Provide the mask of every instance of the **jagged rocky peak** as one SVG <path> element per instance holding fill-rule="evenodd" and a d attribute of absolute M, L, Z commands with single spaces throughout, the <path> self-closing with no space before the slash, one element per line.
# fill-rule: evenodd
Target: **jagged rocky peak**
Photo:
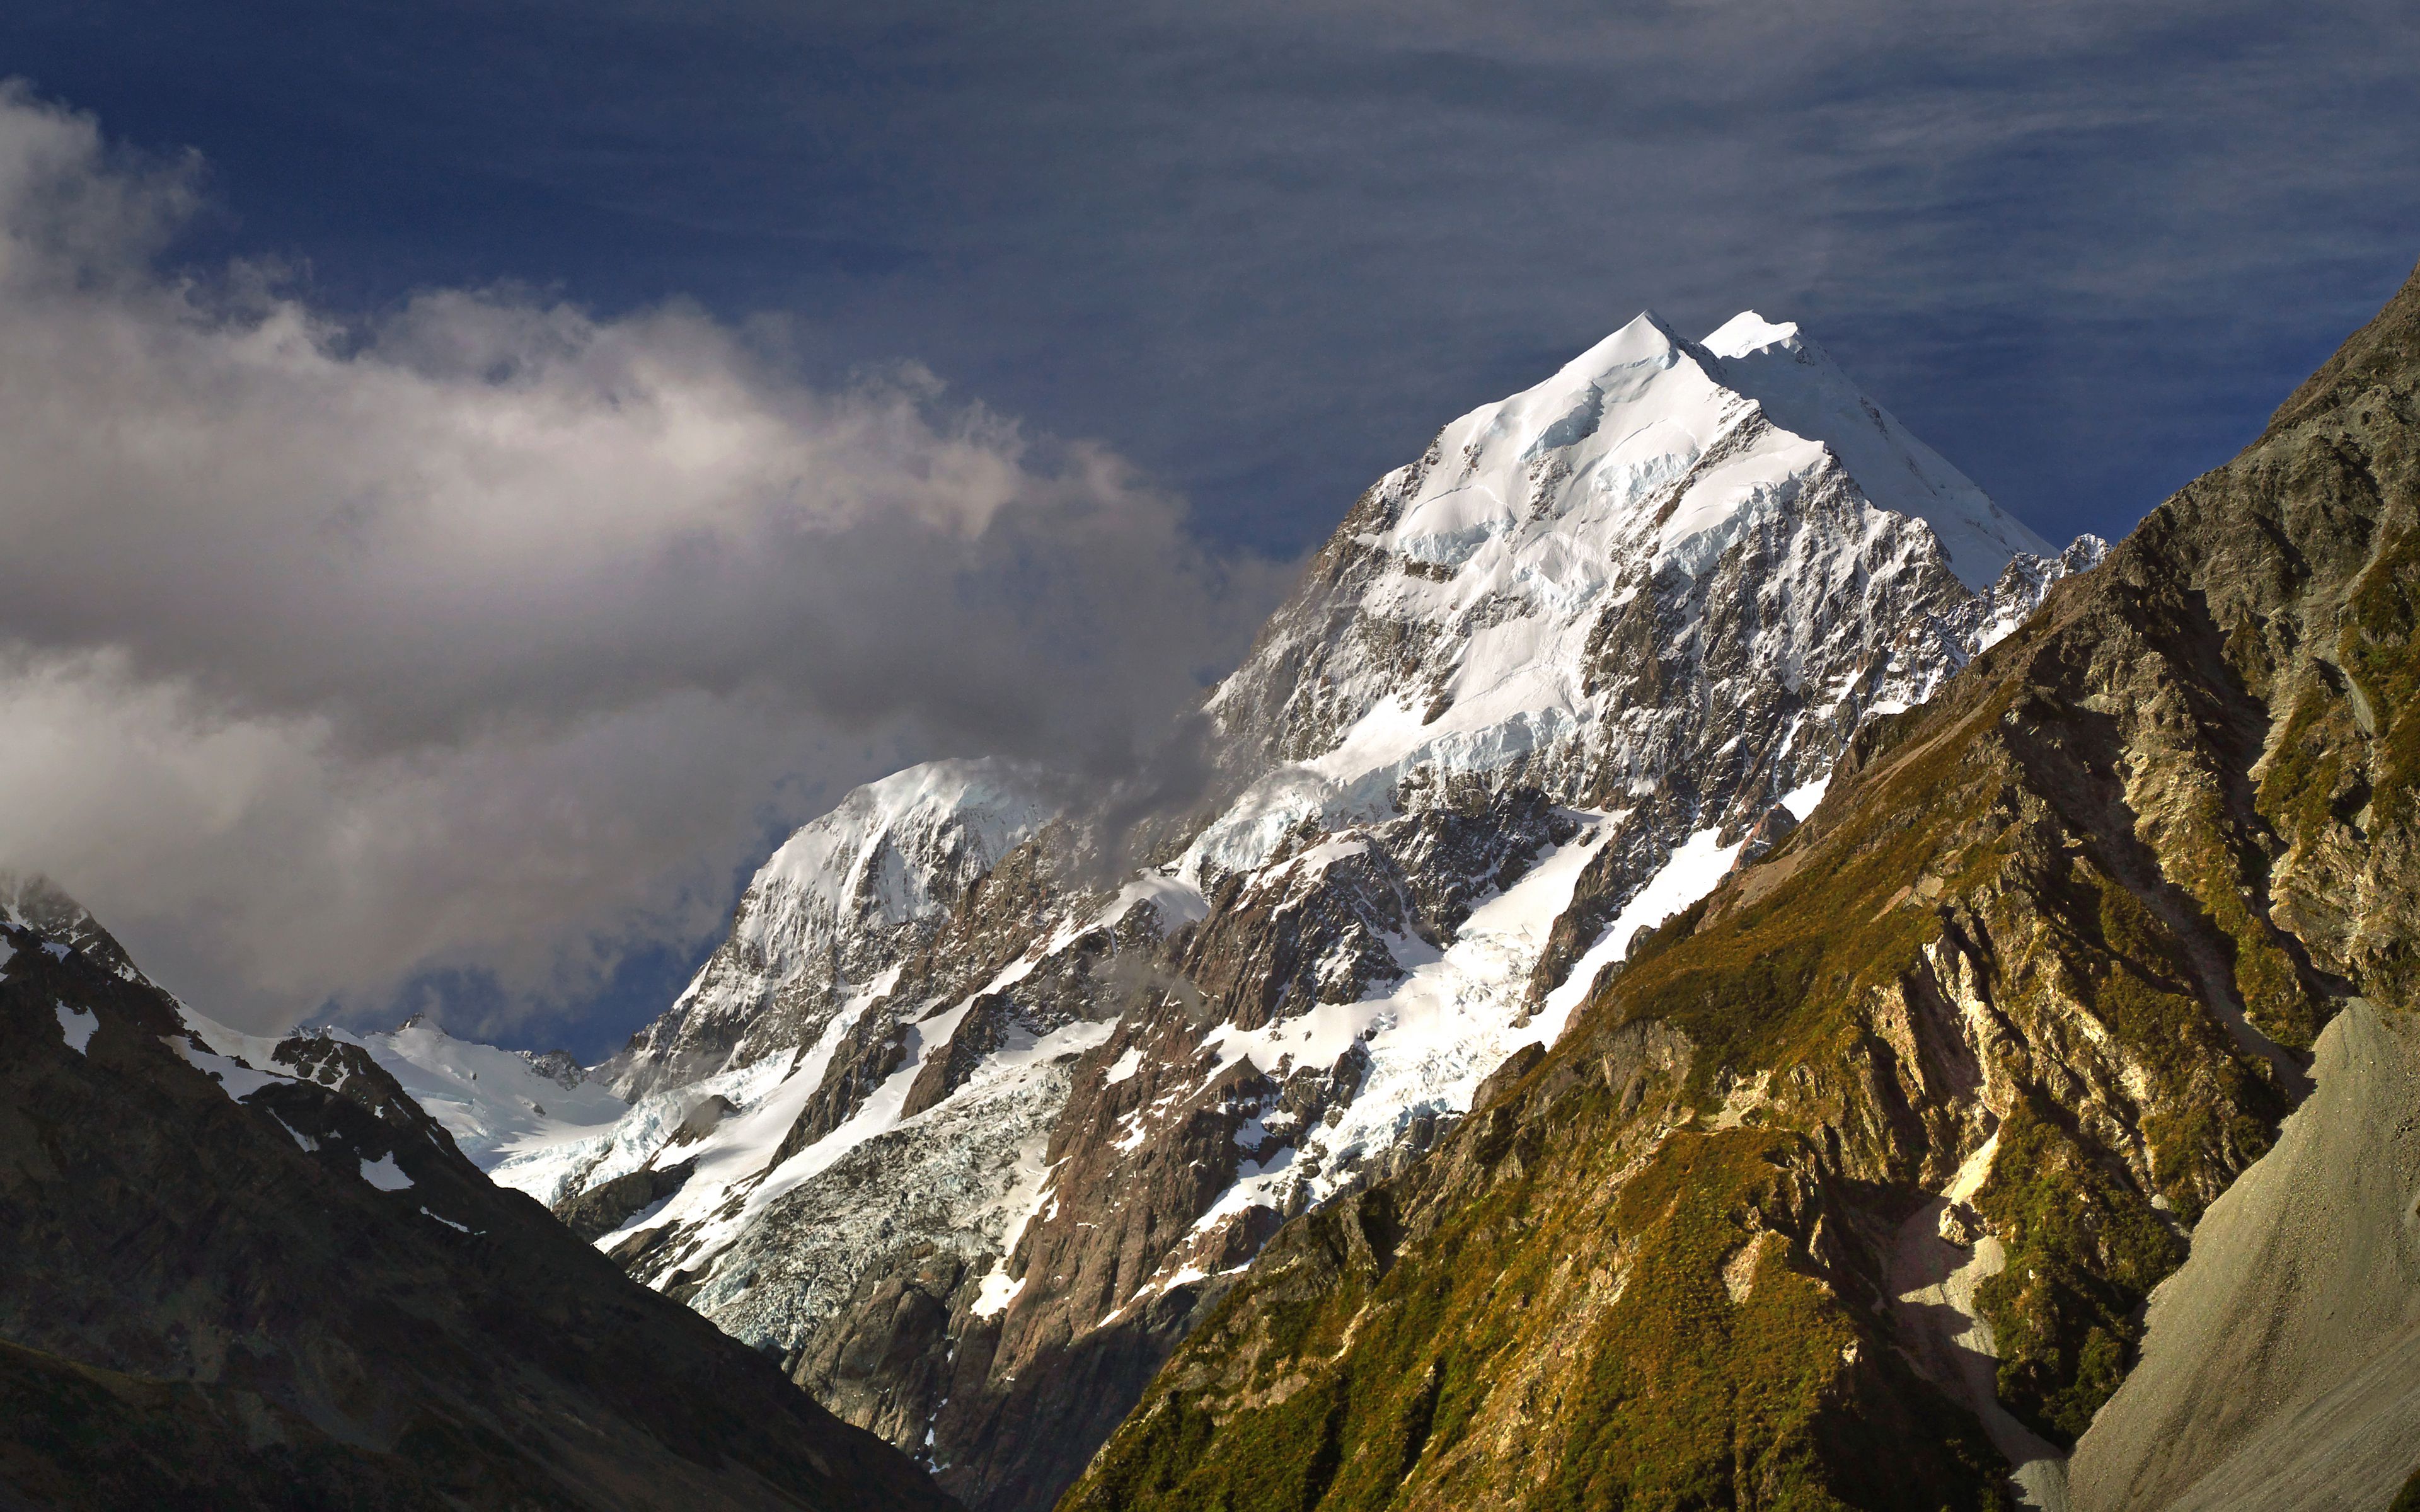
<path fill-rule="evenodd" d="M 999 760 L 946 760 L 912 767 L 851 791 L 833 810 L 799 828 L 757 872 L 737 905 L 731 933 L 672 1008 L 592 1074 L 629 1100 L 810 1042 L 851 992 L 899 963 L 975 882 L 1057 815 L 1065 801 L 1047 774 Z"/>
<path fill-rule="evenodd" d="M 126 980 L 147 982 L 121 945 L 81 903 L 41 873 L 0 871 L 0 925 L 30 929 L 59 947 L 85 953 Z"/>
<path fill-rule="evenodd" d="M 1464 773 L 1538 786 L 1565 803 L 1633 810 L 1667 851 L 1698 828 L 1750 823 L 1783 795 L 1821 779 L 1855 725 L 1870 712 L 1910 705 L 2032 605 L 2050 579 L 2099 559 L 2090 537 L 2059 555 L 1870 401 L 1797 329 L 1746 314 L 1698 346 L 1644 314 L 1533 388 L 1450 423 L 1417 462 L 1389 473 L 1362 497 L 1240 669 L 1210 699 L 1228 783 L 1181 859 L 1197 882 L 1262 864 L 1298 825 L 1373 818 Z"/>
<path fill-rule="evenodd" d="M 568 1089 L 577 1088 L 586 1080 L 587 1070 L 568 1049 L 558 1048 L 545 1052 L 520 1052 L 537 1074 Z"/>

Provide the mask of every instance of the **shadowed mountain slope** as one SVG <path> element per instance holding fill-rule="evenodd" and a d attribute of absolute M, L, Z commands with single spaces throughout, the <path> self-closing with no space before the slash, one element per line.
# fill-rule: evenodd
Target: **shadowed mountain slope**
<path fill-rule="evenodd" d="M 952 1506 L 903 1456 L 826 1413 L 767 1361 L 674 1303 L 635 1285 L 524 1196 L 494 1187 L 358 1047 L 327 1038 L 250 1041 L 193 1015 L 142 977 L 104 931 L 54 888 L 8 881 L 0 903 L 0 1507 L 109 1507 L 918 1509 Z"/>

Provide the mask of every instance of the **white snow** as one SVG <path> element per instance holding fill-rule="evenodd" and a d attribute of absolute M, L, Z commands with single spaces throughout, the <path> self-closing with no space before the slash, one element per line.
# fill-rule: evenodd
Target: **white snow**
<path fill-rule="evenodd" d="M 498 1183 L 525 1191 L 542 1202 L 554 1202 L 572 1175 L 585 1171 L 590 1185 L 639 1169 L 666 1146 L 700 1098 L 720 1094 L 738 1111 L 685 1151 L 699 1160 L 689 1188 L 723 1191 L 759 1174 L 823 1079 L 832 1053 L 868 1007 L 890 991 L 899 973 L 893 966 L 854 995 L 826 1026 L 817 1042 L 795 1057 L 772 1057 L 683 1087 L 666 1088 L 644 1098 L 621 1119 L 570 1137 L 504 1151 L 489 1174 Z M 624 1229 L 644 1227 L 654 1214 L 638 1215 Z"/>
<path fill-rule="evenodd" d="M 285 1130 L 300 1148 L 307 1153 L 317 1152 L 320 1147 L 318 1140 L 296 1130 L 280 1116 L 271 1111 L 271 1117 Z"/>
<path fill-rule="evenodd" d="M 375 1162 L 365 1160 L 360 1162 L 360 1174 L 366 1182 L 380 1191 L 398 1191 L 408 1189 L 415 1183 L 396 1164 L 391 1153 Z"/>
<path fill-rule="evenodd" d="M 1299 1152 L 1321 1155 L 1321 1173 L 1308 1181 L 1312 1201 L 1321 1200 L 1352 1174 L 1356 1161 L 1385 1150 L 1419 1114 L 1452 1115 L 1466 1112 L 1480 1082 L 1523 1044 L 1553 1042 L 1576 1000 L 1550 998 L 1542 1011 L 1520 1024 L 1528 978 L 1556 918 L 1567 908 L 1580 872 L 1609 832 L 1605 814 L 1580 811 L 1581 830 L 1572 842 L 1548 852 L 1509 888 L 1476 908 L 1442 953 L 1411 939 L 1389 941 L 1396 957 L 1413 968 L 1402 982 L 1356 1003 L 1316 1005 L 1306 1012 L 1249 1031 L 1222 1025 L 1208 1035 L 1220 1070 L 1247 1057 L 1262 1072 L 1280 1076 L 1290 1066 L 1330 1066 L 1358 1039 L 1371 1060 L 1362 1088 L 1336 1122 L 1306 1132 Z M 1287 1147 L 1258 1166 L 1248 1161 L 1238 1180 L 1196 1224 L 1199 1230 L 1258 1202 L 1283 1210 L 1297 1149 Z M 1685 865 L 1667 891 L 1699 873 Z"/>
<path fill-rule="evenodd" d="M 1067 1075 L 1060 1060 L 1098 1045 L 1115 1032 L 1116 1021 L 1073 1023 L 1038 1037 L 1020 1033 L 985 1058 L 967 1083 L 941 1103 L 904 1120 L 900 1116 L 908 1092 L 929 1057 L 945 1047 L 978 998 L 1011 987 L 1034 967 L 1030 958 L 1013 964 L 953 1007 L 909 1025 L 906 1058 L 840 1126 L 768 1170 L 768 1165 L 822 1073 L 820 1063 L 795 1099 L 768 1099 L 788 1106 L 752 1129 L 744 1119 L 728 1119 L 699 1147 L 696 1170 L 675 1196 L 597 1242 L 608 1251 L 633 1234 L 667 1226 L 684 1228 L 675 1268 L 693 1272 L 714 1267 L 734 1243 L 753 1231 L 773 1207 L 866 1145 L 924 1125 L 970 1118 L 998 1127 L 1004 1119 L 1029 1120 L 1056 1107 Z M 1047 1205 L 1047 1121 L 1028 1124 L 1005 1173 L 1009 1180 L 976 1197 L 958 1221 L 965 1235 L 1001 1229 L 1005 1235 L 978 1299 L 1004 1309 L 1019 1289 L 998 1268 L 1031 1218 Z M 725 1289 L 712 1283 L 696 1300 L 703 1311 L 721 1302 Z M 750 1295 L 743 1284 L 728 1288 L 742 1303 Z M 1038 1101 L 1033 1092 L 1056 1085 L 1047 1101 Z"/>
<path fill-rule="evenodd" d="M 733 1058 L 751 1061 L 762 1051 L 741 1033 L 772 1001 L 803 981 L 817 995 L 829 984 L 861 980 L 906 960 L 963 889 L 1057 816 L 1060 805 L 1047 775 L 996 759 L 925 763 L 850 792 L 832 810 L 797 829 L 752 877 L 725 944 L 711 956 L 633 1055 L 608 1063 L 611 1082 L 628 1093 L 662 1088 L 664 1069 L 710 1045 L 737 1044 Z M 815 1034 L 823 1026 L 808 1023 L 800 1032 Z"/>
<path fill-rule="evenodd" d="M 1149 902 L 1156 907 L 1163 930 L 1172 930 L 1206 918 L 1209 906 L 1206 897 L 1198 887 L 1181 877 L 1159 871 L 1147 871 L 1123 887 L 1110 904 L 1094 920 L 1095 927 L 1114 925 L 1140 903 Z"/>
<path fill-rule="evenodd" d="M 849 1149 L 897 1124 L 908 1094 L 930 1050 L 944 1048 L 974 1001 L 971 997 L 956 1006 L 909 1027 L 909 1052 L 900 1066 L 864 1102 L 847 1120 L 772 1170 L 749 1196 L 748 1208 L 759 1209 L 826 1170 Z"/>
<path fill-rule="evenodd" d="M 287 1036 L 283 1034 L 263 1036 L 245 1033 L 215 1021 L 178 1002 L 177 1006 L 181 1020 L 188 1029 L 221 1057 L 244 1060 L 253 1068 L 274 1064 L 274 1049 Z M 278 1073 L 269 1073 L 277 1079 L 294 1079 Z"/>
<path fill-rule="evenodd" d="M 487 1169 L 507 1159 L 582 1137 L 622 1118 L 629 1106 L 603 1086 L 591 1082 L 568 1088 L 540 1074 L 527 1059 L 513 1052 L 454 1038 L 425 1019 L 390 1033 L 354 1034 L 338 1029 L 334 1037 L 363 1047 L 428 1114 L 445 1127 L 468 1159 Z"/>
<path fill-rule="evenodd" d="M 831 1166 L 847 1151 L 900 1124 L 899 1110 L 927 1055 L 945 1046 L 974 999 L 970 999 L 913 1027 L 914 1041 L 909 1058 L 872 1094 L 850 1119 L 778 1167 L 749 1196 L 748 1209 L 759 1210 Z M 983 1076 L 998 1079 L 1035 1063 L 1047 1063 L 1063 1054 L 1078 1053 L 1105 1041 L 1114 1029 L 1114 1023 L 1080 1023 L 1067 1026 L 1023 1045 L 997 1052 L 985 1060 Z"/>
<path fill-rule="evenodd" d="M 1104 1072 L 1105 1082 L 1111 1085 L 1119 1084 L 1130 1078 L 1141 1067 L 1143 1057 L 1140 1046 L 1130 1044 Z"/>
<path fill-rule="evenodd" d="M 273 1082 L 297 1080 L 292 1075 L 256 1069 L 273 1063 L 273 1051 L 282 1037 L 247 1035 L 213 1021 L 178 1003 L 179 1014 L 190 1031 L 210 1048 L 198 1050 L 184 1037 L 163 1037 L 163 1042 L 219 1084 L 229 1098 L 238 1102 Z"/>
<path fill-rule="evenodd" d="M 89 1041 L 98 1026 L 98 1015 L 88 1011 L 75 1009 L 62 1001 L 56 1001 L 54 1005 L 56 1016 L 66 1043 L 80 1056 L 86 1054 Z"/>
<path fill-rule="evenodd" d="M 1010 1279 L 1006 1268 L 1025 1229 L 1048 1202 L 1048 1183 L 1052 1166 L 1045 1163 L 1048 1141 L 1047 1132 L 1039 1132 L 1018 1148 L 1015 1183 L 997 1206 L 1016 1215 L 1002 1233 L 996 1265 L 982 1278 L 977 1298 L 970 1310 L 976 1318 L 998 1316 L 1024 1289 L 1025 1278 Z"/>
<path fill-rule="evenodd" d="M 815 898 L 836 913 L 862 893 L 877 898 L 883 916 L 894 923 L 933 911 L 927 879 L 911 869 L 884 864 L 894 853 L 887 843 L 899 832 L 929 833 L 952 825 L 977 837 L 986 856 L 1001 856 L 1048 821 L 1055 810 L 1030 793 L 1030 783 L 1007 764 L 986 760 L 947 760 L 914 766 L 852 791 L 831 811 L 798 829 L 758 872 L 756 887 L 778 886 Z"/>
<path fill-rule="evenodd" d="M 1710 828 L 1694 833 L 1632 899 L 1546 999 L 1543 1015 L 1561 1024 L 1584 1001 L 1597 976 L 1607 964 L 1623 959 L 1634 937 L 1642 930 L 1651 930 L 1702 898 L 1729 872 L 1741 844 L 1720 845 L 1718 829 Z M 1820 793 L 1821 783 L 1808 785 Z"/>
<path fill-rule="evenodd" d="M 609 1251 L 631 1234 L 672 1224 L 693 1226 L 680 1263 L 690 1268 L 712 1260 L 772 1205 L 868 1142 L 899 1128 L 908 1092 L 929 1057 L 944 1049 L 978 999 L 1012 989 L 1039 964 L 1039 953 L 1019 957 L 954 1006 L 907 1024 L 907 1053 L 898 1068 L 838 1127 L 774 1166 L 773 1157 L 823 1078 L 833 1051 L 862 1013 L 892 990 L 899 969 L 890 968 L 840 1012 L 794 1071 L 741 1106 L 742 1111 L 681 1153 L 697 1164 L 679 1192 L 597 1241 Z M 1020 1033 L 988 1057 L 958 1096 L 994 1091 L 1051 1066 L 1058 1057 L 1098 1046 L 1116 1030 L 1115 1021 L 1067 1025 L 1040 1037 Z M 659 1101 L 686 1105 L 726 1075 L 644 1101 L 613 1134 L 620 1137 Z M 630 1140 L 615 1152 L 623 1158 L 589 1173 L 590 1183 L 641 1166 L 653 1151 L 644 1140 Z M 1042 1144 L 1020 1156 L 1017 1181 L 1039 1180 Z M 507 1164 L 494 1172 L 498 1180 L 520 1185 L 530 1173 L 526 1163 Z M 935 1107 L 916 1117 L 926 1120 L 942 1110 Z"/>
<path fill-rule="evenodd" d="M 1039 1037 L 1019 1033 L 985 1059 L 952 1098 L 904 1121 L 900 1115 L 924 1062 L 944 1048 L 980 998 L 1009 990 L 1036 968 L 1036 957 L 1016 960 L 956 1005 L 908 1024 L 908 1055 L 840 1126 L 768 1171 L 767 1165 L 824 1072 L 821 1064 L 784 1116 L 748 1128 L 748 1120 L 726 1120 L 698 1152 L 697 1169 L 669 1201 L 597 1241 L 597 1248 L 612 1248 L 630 1234 L 665 1224 L 698 1224 L 679 1256 L 681 1268 L 697 1268 L 715 1259 L 779 1200 L 821 1176 L 864 1143 L 943 1114 L 958 1100 L 983 1101 L 1037 1074 L 1049 1074 L 1059 1057 L 1090 1050 L 1115 1034 L 1119 1024 L 1068 1024 Z M 1018 1156 L 1018 1184 L 1041 1167 L 1041 1141 Z"/>
<path fill-rule="evenodd" d="M 1397 661 L 1361 658 L 1349 636 L 1297 668 L 1303 648 L 1279 637 L 1219 688 L 1209 707 L 1222 717 L 1240 688 L 1268 689 L 1282 668 L 1332 692 L 1350 717 L 1324 753 L 1269 770 L 1196 838 L 1173 871 L 1194 885 L 1262 866 L 1306 816 L 1331 831 L 1384 815 L 1407 775 L 1483 772 L 1578 743 L 1610 746 L 1618 760 L 1633 711 L 1607 705 L 1590 672 L 1590 639 L 1606 612 L 1660 573 L 1705 574 L 1726 548 L 1751 531 L 1777 533 L 1790 596 L 1755 656 L 1786 671 L 1806 657 L 1823 663 L 1837 703 L 1881 645 L 1830 644 L 1810 616 L 1817 606 L 1943 566 L 1978 592 L 1990 587 L 2016 554 L 2052 549 L 1864 395 L 1810 341 L 1751 312 L 1724 326 L 1700 347 L 1644 314 L 1532 389 L 1466 414 L 1441 430 L 1425 471 L 1390 476 L 1403 500 L 1392 525 L 1359 537 L 1369 552 L 1432 569 L 1357 579 L 1357 618 L 1435 630 L 1436 687 L 1407 687 Z M 1843 479 L 1864 513 L 1862 528 L 1803 528 L 1794 512 L 1803 494 Z"/>
<path fill-rule="evenodd" d="M 1805 784 L 1784 795 L 1779 801 L 1800 824 L 1810 818 L 1828 788 L 1830 778 L 1828 773 L 1823 777 Z"/>
<path fill-rule="evenodd" d="M 1769 322 L 1751 310 L 1735 317 L 1707 338 L 1703 346 L 1719 360 L 1721 373 L 1731 387 L 1758 402 L 1775 424 L 1823 441 L 1838 455 L 1869 499 L 1883 509 L 1927 521 L 1947 554 L 1952 569 L 1970 589 L 1980 592 L 1992 585 L 2016 552 L 2053 556 L 2055 548 L 1993 503 L 1976 485 L 1875 404 L 1795 324 Z"/>

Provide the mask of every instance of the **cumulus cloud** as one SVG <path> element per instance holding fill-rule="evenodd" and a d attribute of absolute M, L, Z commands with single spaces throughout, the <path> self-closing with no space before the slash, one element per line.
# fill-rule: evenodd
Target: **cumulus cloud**
<path fill-rule="evenodd" d="M 0 849 L 15 865 L 50 872 L 110 920 L 171 984 L 260 1024 L 339 1003 L 373 1004 L 415 972 L 489 969 L 523 993 L 572 993 L 622 941 L 698 935 L 771 817 L 790 818 L 907 757 L 989 750 L 1115 775 L 1240 647 L 1275 581 L 1266 563 L 1205 553 L 1173 499 L 1100 447 L 1043 441 L 909 365 L 833 391 L 801 381 L 794 330 L 726 325 L 676 304 L 611 320 L 512 290 L 433 290 L 374 320 L 337 319 L 257 268 L 169 276 L 159 257 L 198 201 L 194 162 L 128 158 L 91 121 L 9 86 L 0 92 Z"/>

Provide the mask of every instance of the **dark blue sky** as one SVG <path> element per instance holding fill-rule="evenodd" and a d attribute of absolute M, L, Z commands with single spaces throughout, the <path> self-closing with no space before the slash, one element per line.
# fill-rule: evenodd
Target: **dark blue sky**
<path fill-rule="evenodd" d="M 20 0 L 0 22 L 0 63 L 141 147 L 202 152 L 219 212 L 188 256 L 270 255 L 306 265 L 316 298 L 339 309 L 388 305 L 417 286 L 520 280 L 606 311 L 682 297 L 733 319 L 771 311 L 794 318 L 811 368 L 916 359 L 970 395 L 1052 433 L 1103 439 L 1191 498 L 1206 533 L 1288 555 L 1316 542 L 1360 487 L 1459 410 L 1531 380 L 1642 306 L 1704 329 L 1744 305 L 1803 321 L 1892 409 L 2046 535 L 2122 531 L 2153 501 L 2248 439 L 2273 402 L 2390 292 L 2420 253 L 2420 14 L 2407 5 L 2025 7 L 2022 18 L 1943 29 L 1916 6 L 1826 6 L 1823 22 L 1753 23 L 1753 8 L 1641 5 L 1611 23 L 1582 8 L 1311 8 L 989 7 L 513 3 L 147 5 Z"/>
<path fill-rule="evenodd" d="M 777 319 L 811 377 L 909 359 L 1042 433 L 1102 440 L 1189 501 L 1202 535 L 1283 557 L 1315 545 L 1361 488 L 1461 410 L 1532 381 L 1643 307 L 1701 332 L 1744 306 L 1804 323 L 1885 405 L 2046 536 L 2122 532 L 2158 499 L 2247 441 L 2275 403 L 2396 287 L 2420 255 L 2420 8 L 2396 4 L 2039 4 L 1979 20 L 1923 5 L 1282 6 L 546 3 L 151 4 L 19 0 L 0 15 L 0 65 L 141 152 L 199 151 L 213 208 L 171 255 L 209 269 L 234 255 L 291 263 L 319 306 L 374 314 L 429 285 L 522 284 L 609 314 L 679 299 L 730 321 Z M 597 1052 L 687 968 L 675 951 L 628 981 L 574 1047 Z"/>

